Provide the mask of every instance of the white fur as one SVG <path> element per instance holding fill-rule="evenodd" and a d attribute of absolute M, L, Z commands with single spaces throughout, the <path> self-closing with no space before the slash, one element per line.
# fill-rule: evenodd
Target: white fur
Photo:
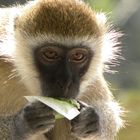
<path fill-rule="evenodd" d="M 3 35 L 4 34 L 0 35 L 1 37 L 2 35 L 1 39 L 2 39 L 2 43 L 0 45 L 0 55 L 3 56 L 7 56 L 12 57 L 13 55 L 14 50 L 15 52 L 15 45 L 12 44 L 14 44 L 13 41 L 14 40 L 13 35 L 14 22 L 14 18 L 19 11 L 19 9 L 17 8 L 12 7 L 14 8 L 8 8 L 0 9 L 1 16 L 2 14 L 3 16 L 1 18 L 4 20 L 5 17 L 3 17 L 7 15 L 5 15 L 6 10 L 9 12 L 7 16 L 8 17 L 6 17 L 8 21 L 7 22 L 6 24 L 5 22 L 5 30 L 6 34 Z"/>
<path fill-rule="evenodd" d="M 106 16 L 104 13 L 96 13 L 96 19 L 97 23 L 100 28 L 104 28 L 105 25 L 107 21 Z"/>

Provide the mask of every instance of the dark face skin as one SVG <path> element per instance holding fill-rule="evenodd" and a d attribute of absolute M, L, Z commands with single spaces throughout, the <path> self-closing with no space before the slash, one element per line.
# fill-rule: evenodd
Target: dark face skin
<path fill-rule="evenodd" d="M 43 96 L 47 96 L 57 98 L 74 98 L 78 95 L 81 78 L 83 77 L 87 70 L 89 66 L 91 59 L 93 55 L 92 51 L 88 48 L 83 46 L 79 46 L 67 47 L 57 44 L 47 44 L 44 46 L 36 49 L 34 53 L 35 60 L 37 69 L 38 69 L 42 83 L 42 90 Z"/>

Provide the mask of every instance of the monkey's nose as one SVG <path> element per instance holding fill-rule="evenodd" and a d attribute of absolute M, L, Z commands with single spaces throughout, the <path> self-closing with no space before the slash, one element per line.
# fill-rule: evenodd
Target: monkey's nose
<path fill-rule="evenodd" d="M 71 80 L 67 81 L 62 81 L 64 82 L 57 80 L 57 83 L 60 88 L 67 91 L 69 88 L 71 84 Z"/>

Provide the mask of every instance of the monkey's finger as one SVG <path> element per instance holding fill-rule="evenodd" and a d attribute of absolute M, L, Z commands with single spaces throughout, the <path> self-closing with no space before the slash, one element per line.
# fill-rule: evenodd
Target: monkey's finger
<path fill-rule="evenodd" d="M 79 111 L 80 109 L 80 111 L 89 106 L 90 105 L 88 105 L 82 101 L 78 100 L 77 102 L 79 103 L 80 107 Z"/>

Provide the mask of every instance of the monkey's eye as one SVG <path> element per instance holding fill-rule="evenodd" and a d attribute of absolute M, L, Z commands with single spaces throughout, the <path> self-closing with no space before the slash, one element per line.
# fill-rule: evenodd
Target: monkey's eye
<path fill-rule="evenodd" d="M 88 51 L 86 49 L 82 48 L 74 48 L 76 49 L 72 49 L 69 54 L 69 58 L 68 58 L 70 62 L 78 63 L 82 63 L 83 62 L 87 59 Z"/>
<path fill-rule="evenodd" d="M 39 57 L 40 55 L 40 59 L 43 63 L 57 61 L 61 58 L 61 54 L 62 50 L 60 48 L 56 47 L 42 47 L 40 50 Z"/>
<path fill-rule="evenodd" d="M 51 49 L 47 49 L 46 51 L 42 52 L 42 57 L 47 60 L 51 61 L 55 61 L 54 60 L 58 59 L 59 56 L 58 55 L 56 51 Z"/>

